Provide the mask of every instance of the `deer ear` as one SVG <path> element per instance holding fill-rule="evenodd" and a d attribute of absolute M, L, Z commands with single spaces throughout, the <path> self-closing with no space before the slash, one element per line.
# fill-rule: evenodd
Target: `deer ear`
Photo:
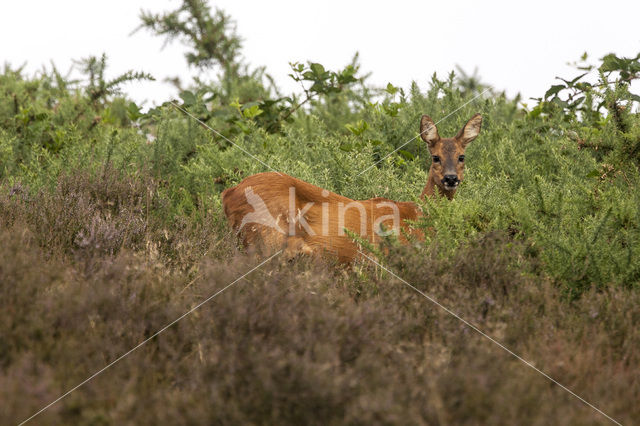
<path fill-rule="evenodd" d="M 461 142 L 463 146 L 465 146 L 476 138 L 481 130 L 482 118 L 481 114 L 475 114 L 465 125 L 458 133 L 455 138 Z"/>
<path fill-rule="evenodd" d="M 440 139 L 437 129 L 432 119 L 428 115 L 423 115 L 421 119 L 420 126 L 420 135 L 423 140 L 427 143 L 429 148 L 432 148 Z"/>

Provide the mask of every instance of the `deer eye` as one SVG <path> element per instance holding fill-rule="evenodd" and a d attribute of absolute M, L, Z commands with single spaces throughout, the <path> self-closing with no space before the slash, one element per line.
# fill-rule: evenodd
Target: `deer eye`
<path fill-rule="evenodd" d="M 464 162 L 465 157 L 464 155 L 460 155 L 458 159 L 460 163 L 461 162 Z"/>
<path fill-rule="evenodd" d="M 440 157 L 436 155 L 435 154 L 432 158 L 433 162 L 435 163 L 439 163 L 440 161 Z"/>

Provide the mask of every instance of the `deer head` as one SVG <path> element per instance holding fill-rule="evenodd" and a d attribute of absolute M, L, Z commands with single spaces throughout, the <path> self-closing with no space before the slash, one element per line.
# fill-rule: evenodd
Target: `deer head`
<path fill-rule="evenodd" d="M 451 199 L 463 177 L 465 150 L 468 144 L 478 136 L 481 128 L 482 118 L 480 114 L 475 114 L 453 138 L 441 138 L 432 119 L 426 115 L 422 115 L 420 126 L 420 135 L 427 144 L 432 160 L 429 172 L 429 179 L 422 195 L 434 195 L 434 187 L 438 188 L 440 193 Z"/>

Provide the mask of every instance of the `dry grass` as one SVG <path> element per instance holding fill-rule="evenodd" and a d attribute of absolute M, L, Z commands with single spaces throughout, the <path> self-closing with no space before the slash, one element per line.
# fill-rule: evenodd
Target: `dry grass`
<path fill-rule="evenodd" d="M 384 272 L 367 265 L 348 270 L 330 268 L 320 261 L 304 258 L 291 262 L 278 257 L 37 417 L 42 424 L 601 424 L 604 418 Z M 105 174 L 97 178 L 81 174 L 64 178 L 54 191 L 30 198 L 22 191 L 5 189 L 0 202 L 0 311 L 0 377 L 1 425 L 20 422 L 261 261 L 259 257 L 235 252 L 232 239 L 218 227 L 217 217 L 198 225 L 166 227 L 157 212 L 162 212 L 162 199 L 152 181 Z M 388 265 L 402 277 L 475 324 L 621 422 L 628 423 L 640 417 L 640 366 L 639 294 L 623 287 L 589 292 L 576 301 L 567 301 L 560 291 L 536 273 L 536 258 L 502 234 L 486 234 L 447 259 L 439 257 L 435 246 L 427 256 L 409 248 L 392 249 Z"/>

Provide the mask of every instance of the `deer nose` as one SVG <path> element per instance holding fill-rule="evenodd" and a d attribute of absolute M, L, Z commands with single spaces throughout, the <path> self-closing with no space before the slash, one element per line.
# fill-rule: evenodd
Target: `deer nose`
<path fill-rule="evenodd" d="M 450 175 L 445 175 L 443 179 L 442 180 L 442 184 L 449 187 L 454 187 L 458 185 L 460 181 L 457 176 L 458 175 L 452 174 L 448 174 Z"/>

